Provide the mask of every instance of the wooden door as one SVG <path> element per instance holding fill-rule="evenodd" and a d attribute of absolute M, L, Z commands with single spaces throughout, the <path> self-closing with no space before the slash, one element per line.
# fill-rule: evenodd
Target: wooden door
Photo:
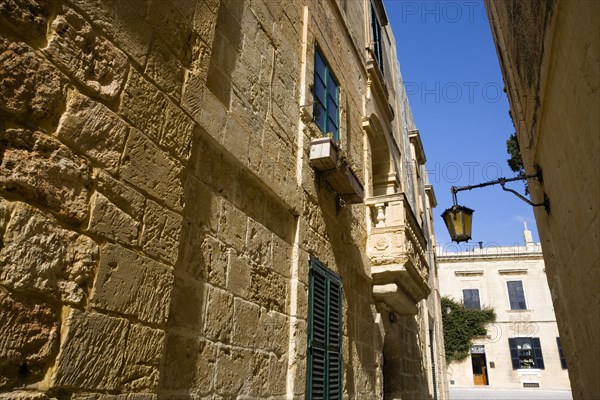
<path fill-rule="evenodd" d="M 471 354 L 472 362 L 473 373 L 474 385 L 488 385 L 487 372 L 485 354 Z"/>

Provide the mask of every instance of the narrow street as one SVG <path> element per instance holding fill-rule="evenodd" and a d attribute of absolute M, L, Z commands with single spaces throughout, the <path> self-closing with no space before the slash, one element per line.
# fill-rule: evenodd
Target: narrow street
<path fill-rule="evenodd" d="M 483 389 L 456 389 L 450 388 L 450 399 L 453 400 L 572 400 L 572 395 L 570 391 L 549 390 L 531 389 L 491 389 L 487 388 Z"/>

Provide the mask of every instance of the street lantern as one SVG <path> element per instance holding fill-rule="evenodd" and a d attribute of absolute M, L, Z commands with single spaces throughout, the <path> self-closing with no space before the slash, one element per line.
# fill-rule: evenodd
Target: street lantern
<path fill-rule="evenodd" d="M 470 240 L 471 239 L 472 219 L 473 210 L 472 209 L 455 204 L 450 208 L 445 210 L 442 216 L 450 235 L 451 239 L 457 243 Z"/>
<path fill-rule="evenodd" d="M 464 206 L 458 205 L 457 200 L 456 193 L 460 191 L 469 190 L 499 184 L 504 191 L 510 192 L 533 207 L 544 206 L 548 214 L 550 212 L 549 201 L 544 192 L 544 201 L 540 203 L 534 203 L 517 192 L 515 190 L 505 187 L 505 183 L 519 180 L 536 179 L 542 183 L 541 173 L 533 175 L 524 175 L 512 178 L 503 178 L 475 185 L 461 186 L 460 187 L 452 186 L 451 191 L 453 198 L 453 206 L 445 210 L 442 216 L 452 240 L 458 243 L 467 241 L 471 239 L 472 219 L 473 210 Z"/>

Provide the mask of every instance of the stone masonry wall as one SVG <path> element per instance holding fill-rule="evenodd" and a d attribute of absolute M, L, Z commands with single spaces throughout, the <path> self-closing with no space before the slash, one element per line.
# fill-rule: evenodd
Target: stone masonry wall
<path fill-rule="evenodd" d="M 297 104 L 302 92 L 311 101 L 310 87 L 299 85 L 303 73 L 310 82 L 316 39 L 340 81 L 342 145 L 356 164 L 358 177 L 364 175 L 361 103 L 366 78 L 352 47 L 363 46 L 362 4 L 358 2 L 340 19 L 337 2 L 286 2 L 286 6 L 268 0 L 118 0 L 7 0 L 0 3 L 0 394 L 0 398 L 55 399 L 206 399 L 302 397 L 305 391 L 308 259 L 312 253 L 343 277 L 344 399 L 382 398 L 381 335 L 372 298 L 369 266 L 363 253 L 366 240 L 364 204 L 337 209 L 335 194 L 319 181 L 306 161 L 310 139 L 322 135 Z M 304 73 L 301 55 L 304 26 L 308 45 Z M 345 23 L 357 31 L 347 36 Z"/>
<path fill-rule="evenodd" d="M 600 297 L 597 284 L 600 280 L 600 225 L 598 201 L 600 197 L 600 122 L 596 111 L 600 106 L 600 28 L 596 22 L 600 16 L 600 4 L 596 2 L 576 2 L 552 0 L 539 0 L 534 2 L 502 1 L 486 1 L 511 106 L 511 110 L 527 174 L 543 172 L 543 182 L 530 181 L 531 198 L 536 202 L 543 201 L 545 193 L 549 199 L 550 213 L 541 207 L 534 209 L 562 345 L 565 353 L 574 399 L 587 399 L 600 397 L 600 351 L 596 337 L 600 327 Z"/>

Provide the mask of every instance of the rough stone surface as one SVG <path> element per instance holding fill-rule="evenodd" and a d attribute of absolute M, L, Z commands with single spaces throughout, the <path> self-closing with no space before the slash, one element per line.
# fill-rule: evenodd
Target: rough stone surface
<path fill-rule="evenodd" d="M 53 35 L 45 51 L 53 61 L 65 69 L 80 83 L 100 97 L 109 100 L 114 99 L 119 93 L 124 83 L 128 68 L 127 57 L 111 43 L 95 31 L 85 19 L 70 8 L 65 7 L 52 24 Z"/>
<path fill-rule="evenodd" d="M 0 190 L 16 194 L 49 209 L 58 216 L 77 223 L 82 222 L 87 216 L 87 197 L 91 179 L 89 166 L 86 160 L 74 154 L 71 150 L 54 139 L 42 133 L 19 127 L 8 127 L 5 131 L 0 130 Z"/>
<path fill-rule="evenodd" d="M 144 219 L 144 227 L 142 235 L 142 240 L 144 251 L 149 255 L 160 258 L 165 262 L 172 265 L 176 263 L 178 256 L 178 248 L 180 240 L 182 225 L 182 217 L 178 214 L 168 210 L 152 201 L 148 201 Z"/>
<path fill-rule="evenodd" d="M 0 393 L 0 399 L 5 400 L 50 400 L 44 393 L 28 391 L 13 391 L 6 393 Z"/>
<path fill-rule="evenodd" d="M 168 101 L 163 93 L 153 85 L 139 73 L 135 70 L 131 70 L 122 98 L 121 114 L 132 124 L 156 142 L 160 141 L 161 130 L 164 123 L 166 106 Z"/>
<path fill-rule="evenodd" d="M 170 301 L 170 294 L 173 283 L 171 268 L 119 246 L 107 243 L 100 251 L 100 264 L 91 301 L 96 309 L 113 311 L 154 324 L 163 324 L 166 319 Z"/>
<path fill-rule="evenodd" d="M 227 343 L 231 342 L 231 336 L 233 325 L 233 297 L 228 293 L 218 289 L 213 288 L 209 288 L 208 291 L 207 311 L 206 315 L 205 330 L 206 337 L 210 339 Z"/>
<path fill-rule="evenodd" d="M 159 373 L 158 369 L 162 355 L 164 340 L 164 332 L 161 330 L 154 329 L 140 325 L 131 325 L 128 336 L 123 370 L 121 379 L 124 389 L 131 392 L 137 392 L 145 390 L 155 390 L 158 383 Z"/>
<path fill-rule="evenodd" d="M 19 290 L 31 290 L 71 304 L 79 304 L 85 299 L 92 280 L 97 258 L 97 246 L 90 238 L 65 229 L 52 218 L 23 203 L 15 203 L 3 239 L 4 245 L 0 251 L 0 283 Z"/>
<path fill-rule="evenodd" d="M 12 114 L 27 120 L 32 119 L 37 122 L 42 121 L 52 121 L 56 120 L 64 106 L 67 80 L 52 66 L 34 53 L 32 49 L 23 43 L 12 42 L 0 36 L 0 66 L 0 81 L 2 85 L 0 92 L 0 112 Z"/>
<path fill-rule="evenodd" d="M 126 146 L 121 169 L 121 174 L 124 180 L 144 191 L 155 198 L 167 202 L 167 205 L 177 210 L 182 209 L 182 200 L 183 194 L 181 182 L 181 168 L 179 164 L 149 140 L 136 130 L 132 130 Z"/>
<path fill-rule="evenodd" d="M 119 48 L 132 57 L 137 64 L 144 65 L 151 41 L 152 29 L 143 19 L 148 3 L 135 0 L 120 0 L 114 3 L 101 0 L 71 0 L 71 3 L 76 6 L 86 15 L 93 25 L 98 27 L 108 36 L 112 38 Z"/>
<path fill-rule="evenodd" d="M 146 202 L 144 196 L 125 184 L 113 178 L 108 174 L 100 170 L 96 175 L 97 187 L 98 191 L 105 195 L 108 199 L 118 207 L 123 210 L 128 214 L 132 216 L 137 220 L 141 220 L 142 218 Z"/>
<path fill-rule="evenodd" d="M 104 196 L 97 191 L 92 197 L 91 202 L 91 212 L 88 230 L 93 233 L 104 237 L 111 240 L 116 241 L 133 246 L 137 244 L 138 235 L 140 223 L 136 221 L 129 215 L 112 203 Z"/>
<path fill-rule="evenodd" d="M 259 304 L 268 309 L 272 309 L 280 312 L 284 312 L 286 304 L 287 294 L 287 286 L 285 278 L 279 275 L 270 269 L 264 266 L 252 265 L 251 270 L 251 285 L 249 290 L 251 298 Z"/>
<path fill-rule="evenodd" d="M 43 38 L 45 36 L 48 19 L 50 12 L 50 0 L 5 0 L 0 5 L 0 24 L 11 28 L 12 31 L 27 37 L 35 39 Z"/>
<path fill-rule="evenodd" d="M 56 369 L 52 378 L 52 388 L 75 387 L 81 390 L 113 390 L 119 387 L 120 381 L 120 371 L 123 364 L 129 323 L 125 320 L 94 313 L 85 313 L 78 310 L 72 310 L 64 325 L 60 350 L 56 364 Z"/>
<path fill-rule="evenodd" d="M 0 289 L 0 390 L 10 388 L 22 383 L 40 380 L 51 362 L 58 345 L 58 317 L 55 309 L 45 304 L 20 295 L 11 294 Z"/>
<path fill-rule="evenodd" d="M 117 171 L 125 140 L 130 128 L 115 114 L 103 105 L 93 101 L 85 96 L 78 94 L 69 101 L 66 112 L 61 119 L 57 132 L 60 139 L 71 146 L 73 150 L 83 154 L 114 175 Z"/>

